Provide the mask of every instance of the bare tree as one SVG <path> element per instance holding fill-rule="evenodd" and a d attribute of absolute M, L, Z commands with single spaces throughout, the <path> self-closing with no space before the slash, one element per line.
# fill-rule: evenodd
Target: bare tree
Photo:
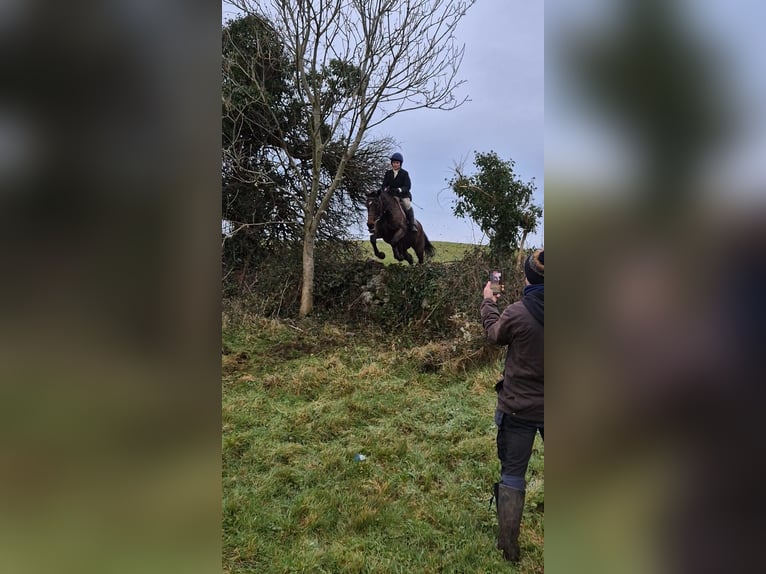
<path fill-rule="evenodd" d="M 300 311 L 302 317 L 313 309 L 314 268 L 314 249 L 318 226 L 343 178 L 345 170 L 369 130 L 397 114 L 420 108 L 452 110 L 467 100 L 455 98 L 455 90 L 464 82 L 456 77 L 465 47 L 457 45 L 454 35 L 457 24 L 476 0 L 229 0 L 230 4 L 245 13 L 265 16 L 280 33 L 295 74 L 296 97 L 302 104 L 310 150 L 296 150 L 291 144 L 291 133 L 276 133 L 282 153 L 283 169 L 291 171 L 302 184 L 303 236 L 303 276 Z M 329 142 L 340 142 L 346 146 L 330 179 L 323 177 L 321 166 Z M 278 127 L 281 122 L 273 121 L 270 125 Z"/>

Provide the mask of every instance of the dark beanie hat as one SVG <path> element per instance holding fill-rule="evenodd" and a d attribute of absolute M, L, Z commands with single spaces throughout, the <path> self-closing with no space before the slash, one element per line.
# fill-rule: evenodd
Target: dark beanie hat
<path fill-rule="evenodd" d="M 530 284 L 544 284 L 544 250 L 537 250 L 526 258 L 524 266 L 525 275 Z"/>

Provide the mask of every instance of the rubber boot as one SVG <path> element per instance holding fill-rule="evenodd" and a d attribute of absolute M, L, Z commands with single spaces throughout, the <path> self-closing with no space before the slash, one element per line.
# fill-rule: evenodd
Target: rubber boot
<path fill-rule="evenodd" d="M 417 232 L 417 228 L 415 222 L 413 208 L 411 207 L 407 210 L 405 210 L 405 214 L 407 219 L 408 227 L 408 231 Z"/>
<path fill-rule="evenodd" d="M 505 559 L 512 562 L 518 562 L 520 557 L 520 549 L 518 540 L 525 497 L 525 491 L 509 487 L 500 483 L 494 483 L 499 530 L 498 531 L 497 547 L 502 550 Z"/>

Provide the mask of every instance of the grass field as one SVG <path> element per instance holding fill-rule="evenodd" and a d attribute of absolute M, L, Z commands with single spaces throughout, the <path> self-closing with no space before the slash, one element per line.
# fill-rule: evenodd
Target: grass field
<path fill-rule="evenodd" d="M 501 362 L 466 372 L 430 372 L 421 365 L 416 350 L 398 346 L 394 339 L 366 336 L 327 324 L 302 322 L 294 325 L 261 319 L 235 323 L 223 320 L 223 564 L 225 573 L 396 573 L 543 572 L 543 446 L 538 437 L 530 467 L 527 501 L 520 540 L 523 557 L 518 567 L 509 566 L 495 547 L 496 522 L 494 506 L 489 508 L 491 488 L 499 473 L 494 440 L 494 383 L 502 368 Z M 366 460 L 354 460 L 361 453 Z"/>
<path fill-rule="evenodd" d="M 476 247 L 472 244 L 433 241 L 432 244 L 436 250 L 433 262 L 448 262 L 461 260 L 466 252 Z M 378 240 L 377 243 L 378 250 L 386 254 L 386 257 L 381 261 L 385 264 L 399 263 L 393 257 L 391 246 L 382 240 Z M 370 257 L 374 258 L 374 252 L 369 240 L 359 240 L 365 253 Z M 418 261 L 413 249 L 408 250 L 412 256 L 414 261 Z M 403 266 L 408 264 L 406 262 L 402 262 Z"/>

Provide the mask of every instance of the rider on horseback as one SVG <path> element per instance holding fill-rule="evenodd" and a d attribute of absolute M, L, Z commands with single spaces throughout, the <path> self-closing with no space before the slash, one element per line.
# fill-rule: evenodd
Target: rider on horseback
<path fill-rule="evenodd" d="M 406 215 L 408 226 L 408 231 L 417 231 L 413 210 L 411 204 L 411 180 L 408 172 L 401 168 L 403 161 L 402 153 L 396 152 L 390 158 L 392 169 L 386 171 L 381 188 L 381 190 L 388 188 L 391 193 L 399 199 Z"/>

